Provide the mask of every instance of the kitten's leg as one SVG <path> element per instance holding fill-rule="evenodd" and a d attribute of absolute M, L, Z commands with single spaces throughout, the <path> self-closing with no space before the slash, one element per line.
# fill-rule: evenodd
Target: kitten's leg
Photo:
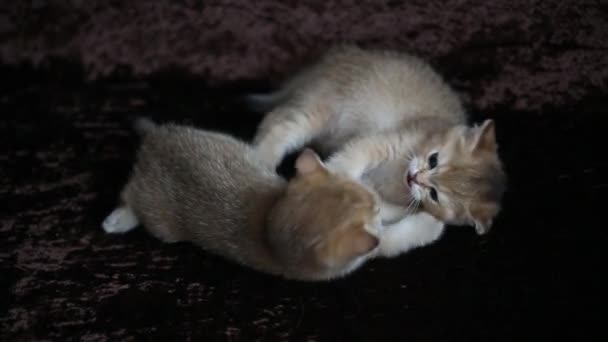
<path fill-rule="evenodd" d="M 391 225 L 385 227 L 380 236 L 380 242 L 378 252 L 378 256 L 389 257 L 393 257 L 406 252 L 412 249 L 430 244 L 438 239 L 441 235 L 444 229 L 444 224 L 427 213 L 419 213 L 408 216 L 401 220 Z"/>
<path fill-rule="evenodd" d="M 138 219 L 130 208 L 126 206 L 122 206 L 117 208 L 109 215 L 105 219 L 102 224 L 103 229 L 108 233 L 123 233 L 131 230 L 135 228 L 139 223 Z"/>
<path fill-rule="evenodd" d="M 254 147 L 256 151 L 260 156 L 262 162 L 272 168 L 276 168 L 280 163 L 283 157 L 289 153 L 302 147 L 312 140 L 322 132 L 328 119 L 328 113 L 317 108 L 281 107 L 269 113 L 262 122 L 254 139 Z"/>
<path fill-rule="evenodd" d="M 350 142 L 340 151 L 331 156 L 326 165 L 329 170 L 333 172 L 346 175 L 354 179 L 360 179 L 365 172 L 378 166 L 385 161 L 395 160 L 399 158 L 405 158 L 412 150 L 418 140 L 422 138 L 418 133 L 413 132 L 409 134 L 405 135 L 398 132 L 391 132 L 371 136 L 367 136 Z"/>

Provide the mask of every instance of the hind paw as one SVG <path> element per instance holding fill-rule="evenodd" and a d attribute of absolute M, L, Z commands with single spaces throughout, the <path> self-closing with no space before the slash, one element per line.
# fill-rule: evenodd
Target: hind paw
<path fill-rule="evenodd" d="M 102 224 L 103 229 L 108 233 L 123 233 L 131 230 L 135 228 L 139 223 L 138 219 L 132 211 L 132 210 L 126 207 L 119 207 L 106 217 Z"/>

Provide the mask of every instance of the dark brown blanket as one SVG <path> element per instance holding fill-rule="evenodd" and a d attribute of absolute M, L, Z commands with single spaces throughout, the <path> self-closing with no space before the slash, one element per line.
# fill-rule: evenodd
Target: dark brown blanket
<path fill-rule="evenodd" d="M 227 1 L 51 1 L 3 1 L 0 5 L 0 276 L 0 341 L 57 340 L 109 341 L 136 340 L 269 341 L 282 340 L 365 341 L 393 339 L 397 341 L 489 341 L 548 340 L 556 337 L 580 339 L 603 331 L 605 288 L 605 250 L 608 240 L 605 220 L 608 162 L 606 146 L 608 95 L 608 6 L 600 1 L 455 1 Z M 105 236 L 99 223 L 112 208 L 130 168 L 137 142 L 127 120 L 138 115 L 187 123 L 250 138 L 260 118 L 240 105 L 238 98 L 247 91 L 264 89 L 331 45 L 344 42 L 410 51 L 429 59 L 462 95 L 475 121 L 490 117 L 497 120 L 498 138 L 510 181 L 502 212 L 489 236 L 479 238 L 471 228 L 451 228 L 439 243 L 393 260 L 376 260 L 344 280 L 321 284 L 290 282 L 249 271 L 184 244 L 164 245 L 138 230 L 123 236 Z"/>

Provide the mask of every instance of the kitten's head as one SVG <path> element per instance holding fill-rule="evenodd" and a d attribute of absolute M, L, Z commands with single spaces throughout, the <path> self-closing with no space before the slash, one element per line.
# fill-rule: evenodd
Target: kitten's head
<path fill-rule="evenodd" d="M 353 270 L 364 262 L 378 246 L 377 231 L 380 227 L 379 212 L 374 195 L 363 186 L 347 178 L 331 174 L 327 171 L 318 156 L 310 150 L 305 150 L 296 161 L 296 176 L 289 182 L 285 197 L 277 205 L 271 218 L 271 227 L 277 227 L 277 232 L 270 234 L 271 243 L 277 255 L 287 266 L 287 277 L 305 279 L 329 279 L 343 275 Z"/>
<path fill-rule="evenodd" d="M 487 120 L 479 127 L 458 126 L 443 133 L 432 137 L 417 149 L 409 164 L 404 180 L 405 185 L 410 191 L 414 200 L 420 202 L 425 210 L 437 218 L 447 223 L 460 225 L 465 224 L 474 225 L 478 234 L 484 234 L 490 229 L 493 220 L 500 210 L 500 201 L 505 190 L 506 178 L 497 151 L 494 124 L 492 120 Z"/>

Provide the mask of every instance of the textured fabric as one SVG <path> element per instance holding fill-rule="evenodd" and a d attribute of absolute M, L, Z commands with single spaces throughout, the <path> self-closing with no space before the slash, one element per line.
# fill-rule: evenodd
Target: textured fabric
<path fill-rule="evenodd" d="M 605 250 L 608 240 L 603 214 L 607 192 L 608 157 L 604 150 L 608 102 L 608 7 L 600 1 L 305 1 L 47 1 L 3 1 L 0 5 L 0 215 L 0 341 L 227 340 L 231 341 L 320 340 L 489 341 L 546 340 L 556 337 L 578 339 L 602 330 L 605 314 Z M 250 139 L 260 118 L 244 109 L 237 99 L 247 91 L 265 88 L 329 46 L 342 42 L 412 51 L 429 59 L 462 95 L 475 119 L 496 118 L 501 155 L 507 167 L 509 186 L 503 210 L 489 236 L 477 237 L 471 228 L 450 228 L 439 243 L 392 260 L 375 260 L 347 279 L 321 284 L 289 282 L 246 270 L 185 244 L 165 245 L 138 230 L 120 237 L 103 234 L 99 224 L 112 209 L 130 169 L 137 143 L 128 119 L 138 115 L 193 124 Z"/>
<path fill-rule="evenodd" d="M 451 73 L 461 76 L 461 85 L 480 108 L 504 104 L 521 109 L 539 107 L 548 102 L 559 105 L 581 97 L 588 89 L 606 87 L 608 64 L 605 57 L 608 46 L 608 7 L 600 1 L 557 0 L 541 1 L 516 0 L 488 1 L 484 0 L 412 1 L 341 0 L 287 1 L 176 1 L 172 0 L 140 1 L 52 1 L 37 0 L 33 1 L 4 1 L 0 15 L 0 34 L 8 40 L 0 47 L 0 58 L 8 62 L 30 61 L 39 65 L 54 56 L 69 58 L 83 64 L 92 78 L 125 69 L 139 75 L 170 69 L 176 69 L 201 76 L 212 83 L 250 79 L 265 79 L 272 75 L 282 75 L 298 62 L 322 51 L 332 44 L 343 42 L 356 42 L 363 46 L 393 48 L 415 52 L 442 65 L 451 65 Z"/>

